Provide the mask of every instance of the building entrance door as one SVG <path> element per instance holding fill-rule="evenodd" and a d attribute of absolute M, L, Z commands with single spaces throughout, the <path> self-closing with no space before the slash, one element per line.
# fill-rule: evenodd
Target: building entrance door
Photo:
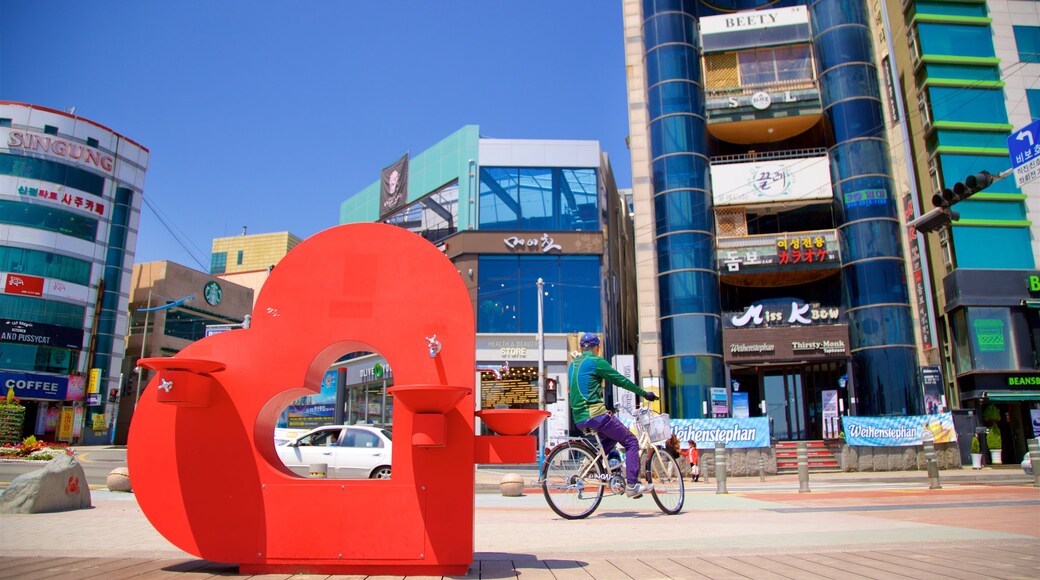
<path fill-rule="evenodd" d="M 805 409 L 804 391 L 800 369 L 771 370 L 763 374 L 763 391 L 767 412 L 770 420 L 773 437 L 779 440 L 795 440 L 808 438 L 808 433 Z"/>

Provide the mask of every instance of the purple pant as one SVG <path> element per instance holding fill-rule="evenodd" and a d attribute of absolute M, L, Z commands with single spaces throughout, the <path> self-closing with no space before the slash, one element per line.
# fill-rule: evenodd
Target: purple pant
<path fill-rule="evenodd" d="M 619 442 L 623 445 L 625 452 L 626 469 L 625 470 L 627 483 L 631 484 L 638 483 L 639 465 L 639 452 L 637 438 L 615 417 L 609 414 L 604 414 L 576 424 L 579 429 L 592 429 L 598 432 L 605 452 L 610 452 Z"/>

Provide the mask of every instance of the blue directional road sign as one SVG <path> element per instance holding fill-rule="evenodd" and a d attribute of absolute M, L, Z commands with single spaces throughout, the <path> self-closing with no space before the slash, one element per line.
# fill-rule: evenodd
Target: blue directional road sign
<path fill-rule="evenodd" d="M 1012 166 L 1015 173 L 1016 183 L 1019 187 L 1035 179 L 1040 177 L 1040 120 L 1036 120 L 1023 128 L 1012 132 L 1007 138 L 1007 145 Z"/>

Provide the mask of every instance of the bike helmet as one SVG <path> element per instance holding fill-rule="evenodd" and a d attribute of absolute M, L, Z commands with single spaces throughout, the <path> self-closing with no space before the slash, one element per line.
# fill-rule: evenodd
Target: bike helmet
<path fill-rule="evenodd" d="M 584 349 L 600 345 L 600 340 L 598 336 L 592 333 L 584 333 L 580 340 L 580 346 Z"/>

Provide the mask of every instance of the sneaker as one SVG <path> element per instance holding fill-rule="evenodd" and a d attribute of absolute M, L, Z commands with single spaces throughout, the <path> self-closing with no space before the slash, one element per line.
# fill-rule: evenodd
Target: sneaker
<path fill-rule="evenodd" d="M 645 493 L 653 490 L 653 484 L 645 484 L 635 483 L 633 484 L 628 484 L 626 488 L 626 496 L 635 499 L 639 498 Z"/>

